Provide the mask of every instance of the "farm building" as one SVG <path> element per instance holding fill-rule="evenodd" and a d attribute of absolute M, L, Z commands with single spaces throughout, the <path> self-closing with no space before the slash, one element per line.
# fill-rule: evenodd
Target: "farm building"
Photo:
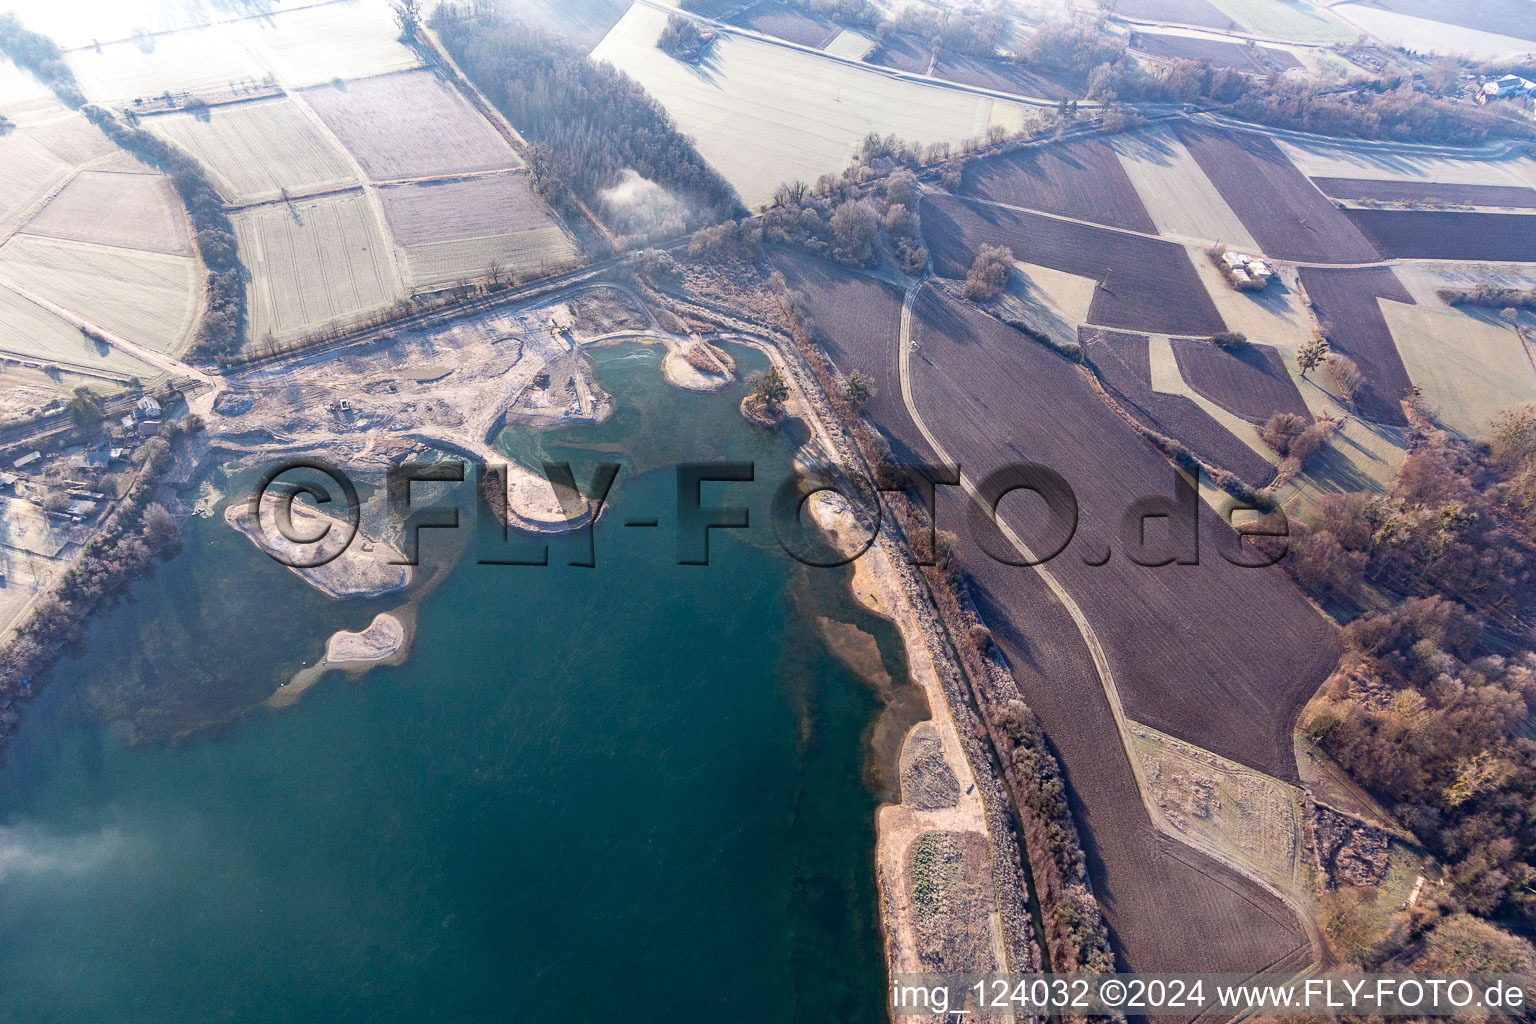
<path fill-rule="evenodd" d="M 1237 282 L 1252 281 L 1261 287 L 1266 286 L 1275 276 L 1273 269 L 1261 259 L 1239 252 L 1230 250 L 1222 254 L 1222 261 Z"/>
<path fill-rule="evenodd" d="M 1536 83 L 1519 75 L 1509 74 L 1496 79 L 1490 79 L 1484 82 L 1478 95 L 1478 100 L 1481 104 L 1494 99 L 1529 96 L 1536 92 Z"/>
<path fill-rule="evenodd" d="M 143 396 L 136 405 L 135 413 L 138 418 L 147 420 L 158 419 L 161 415 L 161 407 L 157 400 L 149 396 Z"/>
<path fill-rule="evenodd" d="M 111 459 L 106 452 L 86 452 L 72 457 L 69 462 L 70 468 L 94 470 L 103 470 L 109 467 Z"/>

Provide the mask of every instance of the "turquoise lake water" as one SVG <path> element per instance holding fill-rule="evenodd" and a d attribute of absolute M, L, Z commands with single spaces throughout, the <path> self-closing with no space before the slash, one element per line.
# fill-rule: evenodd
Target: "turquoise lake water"
<path fill-rule="evenodd" d="M 770 496 L 789 464 L 790 440 L 753 429 L 737 413 L 741 387 L 703 396 L 663 385 L 656 351 L 627 346 L 594 352 L 599 379 L 620 403 L 607 424 L 500 440 L 519 459 L 569 458 L 584 485 L 592 462 L 611 457 L 625 465 L 596 533 L 597 568 L 570 568 L 555 544 L 548 568 L 476 565 L 476 545 L 452 560 L 453 538 L 425 535 L 422 558 L 441 575 L 420 603 L 410 658 L 351 679 L 332 673 L 287 710 L 258 706 L 292 672 L 317 658 L 332 630 L 357 628 L 403 601 L 331 602 L 266 557 L 216 517 L 187 524 L 184 550 L 93 625 L 87 643 L 31 705 L 0 770 L 0 1020 L 24 1022 L 369 1022 L 586 1020 L 883 1021 L 884 975 L 875 907 L 870 734 L 884 703 L 822 643 L 818 618 L 853 623 L 876 637 L 886 672 L 904 678 L 894 630 L 851 605 L 841 570 L 805 570 L 780 552 L 766 523 Z M 706 503 L 750 505 L 752 529 L 713 532 L 709 567 L 676 565 L 676 461 L 756 460 L 757 483 L 707 485 Z M 624 527 L 625 519 L 655 516 L 656 529 Z M 738 350 L 745 372 L 762 359 Z"/>

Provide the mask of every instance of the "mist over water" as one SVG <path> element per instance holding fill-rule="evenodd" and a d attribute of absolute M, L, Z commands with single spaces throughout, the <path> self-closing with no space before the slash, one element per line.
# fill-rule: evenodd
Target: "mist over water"
<path fill-rule="evenodd" d="M 626 465 L 596 533 L 597 568 L 572 567 L 555 544 L 547 568 L 476 565 L 476 547 L 423 535 L 424 562 L 464 549 L 420 607 L 410 659 L 351 680 L 331 674 L 288 710 L 246 709 L 320 651 L 333 628 L 361 628 L 382 605 L 328 602 L 213 517 L 188 523 L 184 551 L 93 625 L 85 648 L 28 708 L 0 778 L 0 1020 L 81 1022 L 606 1020 L 881 1021 L 884 984 L 872 860 L 874 798 L 865 786 L 866 740 L 881 704 L 817 639 L 818 616 L 849 623 L 875 636 L 888 674 L 905 678 L 896 634 L 851 605 L 839 572 L 803 570 L 777 549 L 765 513 L 791 445 L 740 420 L 741 387 L 699 396 L 662 385 L 654 352 L 628 346 L 595 353 L 600 381 L 620 407 L 603 427 L 524 435 L 521 454 L 569 458 L 584 481 L 590 460 L 615 457 Z M 753 529 L 713 532 L 710 567 L 676 565 L 674 458 L 757 460 L 759 483 L 706 485 L 706 503 L 751 506 Z M 175 740 L 127 744 L 166 714 L 192 722 L 191 705 L 217 724 Z M 249 601 L 203 588 L 213 579 L 253 590 Z M 660 528 L 625 528 L 626 518 L 652 516 Z M 173 642 L 189 626 L 201 644 Z"/>

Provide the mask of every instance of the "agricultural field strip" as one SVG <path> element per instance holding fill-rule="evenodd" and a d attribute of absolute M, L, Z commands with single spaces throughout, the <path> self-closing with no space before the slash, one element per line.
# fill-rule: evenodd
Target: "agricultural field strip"
<path fill-rule="evenodd" d="M 831 62 L 815 51 L 777 45 L 746 36 L 724 36 L 715 43 L 710 79 L 664 53 L 654 44 L 667 19 L 658 9 L 637 2 L 593 53 L 594 59 L 609 61 L 647 89 L 666 109 L 681 130 L 694 136 L 699 153 L 732 185 L 749 208 L 768 203 L 776 187 L 789 180 L 815 181 L 823 173 L 840 173 L 857 153 L 862 139 L 871 131 L 926 142 L 947 142 L 953 146 L 984 135 L 1000 119 L 1011 120 L 1010 131 L 1021 126 L 1025 108 L 1016 98 L 1003 100 L 891 77 L 857 62 Z"/>
<path fill-rule="evenodd" d="M 6 146 L 0 153 L 5 153 L 4 175 L 9 191 L 18 180 L 32 179 L 31 189 L 18 200 L 0 199 L 0 243 L 40 211 L 82 171 L 104 167 L 123 154 L 92 127 L 85 126 L 106 144 L 105 150 L 92 156 L 93 148 L 88 145 L 81 151 L 73 151 L 56 138 L 51 146 L 48 141 L 56 132 L 40 138 L 51 127 L 63 129 L 69 124 L 68 120 L 52 124 L 22 128 L 10 133 Z M 22 147 L 21 163 L 11 162 L 17 151 L 14 147 Z M 84 119 L 72 114 L 70 118 L 78 119 L 80 124 L 85 125 Z"/>
<path fill-rule="evenodd" d="M 1312 176 L 1313 183 L 1329 197 L 1346 203 L 1400 203 L 1479 208 L 1485 212 L 1491 210 L 1529 211 L 1536 208 L 1536 191 L 1527 185 L 1482 185 L 1369 178 L 1351 178 Z"/>
<path fill-rule="evenodd" d="M 317 131 L 295 97 L 289 96 L 215 108 L 204 118 L 184 113 L 168 112 L 143 119 L 151 131 L 190 154 L 206 167 L 226 202 L 235 207 L 282 194 L 297 195 L 355 184 L 359 180 L 351 173 L 352 163 L 332 138 Z"/>
<path fill-rule="evenodd" d="M 0 270 L 14 286 L 50 299 L 82 318 L 145 346 L 159 350 L 179 348 L 191 332 L 201 303 L 201 267 L 191 255 L 168 254 L 145 249 L 23 233 L 15 236 L 0 248 Z"/>
<path fill-rule="evenodd" d="M 1154 392 L 1187 398 L 1264 460 L 1276 466 L 1280 458 L 1260 440 L 1253 424 L 1200 394 L 1184 379 L 1173 350 L 1171 335 L 1149 335 L 1150 386 Z"/>
<path fill-rule="evenodd" d="M 1344 214 L 1385 256 L 1414 259 L 1435 259 L 1452 263 L 1475 260 L 1511 264 L 1536 261 L 1536 216 L 1529 213 L 1492 213 L 1449 211 L 1406 211 L 1374 209 L 1350 209 Z"/>
<path fill-rule="evenodd" d="M 1033 97 L 961 83 L 882 65 L 871 64 L 861 60 L 806 46 L 700 15 L 689 13 L 688 18 L 707 24 L 723 34 L 735 35 L 812 55 L 865 71 L 877 73 L 890 78 L 935 86 L 985 97 L 1049 109 L 1056 108 L 1056 101 Z M 656 0 L 636 0 L 636 6 L 642 5 L 670 14 L 678 13 L 677 7 Z M 1080 100 L 1078 105 L 1083 109 L 1095 109 L 1102 105 L 1096 101 Z"/>
<path fill-rule="evenodd" d="M 1161 236 L 1195 238 L 1244 248 L 1256 252 L 1260 249 L 1241 221 L 1174 133 L 1162 128 L 1152 128 L 1144 131 L 1111 137 L 1109 143 Z"/>
<path fill-rule="evenodd" d="M 190 258 L 195 251 L 185 210 L 168 177 L 144 169 L 136 171 L 98 171 L 88 165 L 77 170 L 66 185 L 21 227 L 22 233 Z"/>
<path fill-rule="evenodd" d="M 1089 327 L 1079 333 L 1084 353 L 1104 391 L 1119 413 L 1185 444 L 1198 457 L 1255 485 L 1264 485 L 1274 476 L 1274 461 L 1252 447 L 1253 426 L 1244 420 L 1239 427 L 1214 417 L 1187 394 L 1167 337 Z M 1206 495 L 1214 500 L 1220 489 Z"/>
<path fill-rule="evenodd" d="M 334 137 L 351 153 L 371 181 L 514 168 L 524 163 L 514 146 L 452 83 L 428 69 L 415 69 L 306 88 L 301 92 L 305 105 L 324 121 Z"/>
<path fill-rule="evenodd" d="M 1421 388 L 1439 423 L 1467 437 L 1480 437 L 1500 410 L 1536 400 L 1536 365 L 1517 328 L 1494 317 L 1481 317 L 1465 311 L 1398 302 L 1385 298 L 1376 300 L 1411 380 Z M 1454 337 L 1454 348 L 1447 342 Z"/>
<path fill-rule="evenodd" d="M 1250 879 L 1267 880 L 1270 891 L 1288 890 L 1298 905 L 1306 906 L 1312 902 L 1310 869 L 1303 853 L 1305 792 L 1299 787 L 1219 755 L 1140 722 L 1128 719 L 1134 741 L 1145 761 L 1172 760 L 1186 768 L 1203 771 L 1223 789 L 1250 781 L 1262 806 L 1258 808 L 1236 808 L 1241 811 L 1267 811 L 1274 822 L 1282 827 L 1284 835 L 1247 836 L 1230 834 L 1240 823 L 1222 824 L 1228 808 L 1218 792 L 1219 809 L 1214 812 L 1216 836 L 1203 834 L 1210 829 L 1178 827 L 1159 804 L 1152 818 L 1163 831 L 1206 853 L 1217 861 L 1240 860 L 1248 864 Z M 1289 848 L 1289 856 L 1282 858 L 1290 870 L 1276 870 L 1280 865 L 1265 865 L 1249 859 L 1239 848 L 1246 842 L 1264 844 L 1280 837 Z"/>
<path fill-rule="evenodd" d="M 0 286 L 77 329 L 88 328 L 101 335 L 109 346 L 120 350 L 139 362 L 147 364 L 170 376 L 201 375 L 176 358 L 135 343 L 84 319 L 80 315 L 62 307 L 17 285 L 0 272 Z"/>
<path fill-rule="evenodd" d="M 334 329 L 381 310 L 401 294 L 401 283 L 389 279 L 387 267 L 394 250 L 370 213 L 363 195 L 345 198 L 310 201 L 303 208 L 303 222 L 295 222 L 284 210 L 268 208 L 243 214 L 234 222 L 241 245 L 266 271 L 253 285 L 250 337 L 260 339 L 270 334 L 275 341 L 287 341 L 315 331 Z M 357 256 L 362 251 L 369 253 L 366 262 Z"/>
<path fill-rule="evenodd" d="M 389 263 L 388 271 L 396 294 L 404 293 L 406 277 L 402 264 L 402 257 L 388 230 L 388 224 L 383 203 L 376 186 L 369 178 L 361 163 L 297 90 L 289 89 L 289 82 L 279 79 L 300 111 L 338 151 L 344 155 L 358 181 L 362 182 L 362 190 L 378 229 L 382 232 L 386 240 L 385 250 Z"/>
<path fill-rule="evenodd" d="M 1464 53 L 1485 59 L 1527 53 L 1533 49 L 1532 41 L 1400 13 L 1361 3 L 1345 3 L 1334 5 L 1333 14 L 1362 33 L 1376 37 L 1391 45 L 1424 51 L 1447 53 Z"/>
<path fill-rule="evenodd" d="M 1112 713 L 1124 754 L 1130 763 L 1146 813 L 1161 828 L 1161 817 L 1154 805 L 1145 772 L 1108 658 L 1091 623 L 1078 604 L 1050 570 L 1038 561 L 1027 545 L 1000 515 L 995 524 L 1009 544 L 1025 559 L 1034 562 L 1033 571 L 1043 581 L 1070 616 L 1090 654 Z M 898 368 L 903 402 L 910 418 L 941 463 L 959 464 L 942 445 L 922 417 L 913 394 L 910 364 L 914 308 L 921 291 L 928 283 L 926 277 L 909 286 L 903 301 L 900 339 L 898 347 Z M 1319 942 L 1308 908 L 1299 904 L 1292 895 L 1276 888 L 1271 881 L 1256 873 L 1243 861 L 1202 851 L 1276 895 L 1300 920 L 1315 948 Z M 962 470 L 959 484 L 970 500 L 985 510 L 987 504 L 977 486 Z M 1176 832 L 1170 837 L 1185 843 L 1184 837 Z"/>
<path fill-rule="evenodd" d="M 1402 263 L 1444 264 L 1449 263 L 1473 266 L 1503 266 L 1523 264 L 1536 264 L 1536 249 L 1528 260 L 1505 258 L 1476 259 L 1459 256 L 1451 257 L 1421 256 L 1386 257 L 1377 260 L 1346 262 L 1271 258 L 1271 262 L 1303 268 L 1338 269 L 1389 267 Z M 1125 228 L 1038 209 L 1011 205 L 967 196 L 965 202 L 1029 214 L 1085 227 L 1153 240 L 1160 240 L 1195 246 L 1208 246 L 1219 240 L 1198 238 L 1172 234 L 1162 235 Z M 1402 215 L 1413 216 L 1412 211 L 1404 211 Z M 1394 213 L 1398 211 L 1370 211 Z"/>
<path fill-rule="evenodd" d="M 1202 111 L 1180 119 L 1179 123 L 1270 138 L 1283 146 L 1289 143 L 1304 147 L 1308 146 L 1365 153 L 1375 152 L 1388 156 L 1397 155 L 1403 157 L 1439 157 L 1452 160 L 1486 161 L 1524 154 L 1524 145 L 1511 142 L 1491 142 L 1476 146 L 1456 146 L 1432 143 L 1407 143 L 1390 141 L 1346 139 L 1316 135 L 1291 129 L 1257 125 L 1210 111 Z"/>

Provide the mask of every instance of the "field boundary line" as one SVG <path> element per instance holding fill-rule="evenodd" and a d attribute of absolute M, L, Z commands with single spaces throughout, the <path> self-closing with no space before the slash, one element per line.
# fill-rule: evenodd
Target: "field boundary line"
<path fill-rule="evenodd" d="M 402 264 L 405 258 L 402 247 L 398 245 L 390 229 L 381 198 L 377 193 L 377 186 L 363 168 L 359 159 L 330 128 L 304 97 L 301 90 L 291 88 L 284 78 L 279 78 L 274 70 L 272 76 L 288 93 L 295 106 L 344 157 L 355 173 L 376 226 L 385 242 L 389 263 L 389 274 L 397 299 L 409 294 Z M 242 43 L 241 48 L 255 59 L 250 47 Z"/>
<path fill-rule="evenodd" d="M 1306 974 L 1322 962 L 1326 946 L 1309 910 L 1246 864 L 1228 856 L 1219 856 L 1189 842 L 1185 837 L 1168 827 L 1152 800 L 1149 787 L 1108 658 L 1089 619 L 1071 595 L 1000 515 L 989 517 L 1010 545 L 1031 564 L 1031 568 L 1050 590 L 1074 622 L 1090 654 L 1117 728 L 1121 746 L 1135 779 L 1143 807 L 1157 831 L 1208 856 L 1272 893 L 1294 914 L 1312 949 L 1312 964 L 1296 976 Z M 910 366 L 912 346 L 912 324 L 916 302 L 932 275 L 926 274 L 908 287 L 903 302 L 898 350 L 898 369 L 903 402 L 911 419 L 941 462 L 955 464 L 953 459 L 920 415 L 914 396 Z M 988 506 L 976 485 L 962 470 L 959 483 L 967 496 L 985 512 Z"/>

